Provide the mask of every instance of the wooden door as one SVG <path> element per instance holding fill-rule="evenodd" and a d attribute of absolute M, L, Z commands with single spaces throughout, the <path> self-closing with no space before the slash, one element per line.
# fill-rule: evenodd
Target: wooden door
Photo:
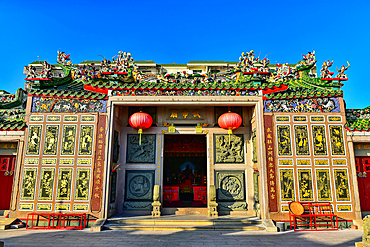
<path fill-rule="evenodd" d="M 1 155 L 0 158 L 0 210 L 7 210 L 10 208 L 10 204 L 12 189 L 14 173 L 15 165 L 15 160 L 16 160 L 15 156 L 5 156 Z"/>
<path fill-rule="evenodd" d="M 356 166 L 357 178 L 358 182 L 360 199 L 361 209 L 363 211 L 370 211 L 370 157 L 356 157 L 355 162 L 356 160 Z"/>

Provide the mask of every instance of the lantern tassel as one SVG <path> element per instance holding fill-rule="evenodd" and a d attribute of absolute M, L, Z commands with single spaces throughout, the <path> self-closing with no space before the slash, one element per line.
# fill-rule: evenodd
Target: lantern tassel
<path fill-rule="evenodd" d="M 140 136 L 139 139 L 139 144 L 141 147 L 141 135 L 143 131 L 142 129 L 139 129 L 138 132 Z"/>
<path fill-rule="evenodd" d="M 231 129 L 228 129 L 229 139 L 229 146 L 230 144 L 230 143 L 232 131 Z"/>

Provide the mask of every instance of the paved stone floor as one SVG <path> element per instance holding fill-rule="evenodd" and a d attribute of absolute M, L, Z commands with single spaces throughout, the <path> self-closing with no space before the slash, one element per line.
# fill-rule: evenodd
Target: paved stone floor
<path fill-rule="evenodd" d="M 169 246 L 173 247 L 180 246 L 256 246 L 260 247 L 265 246 L 354 246 L 354 242 L 360 242 L 363 232 L 359 230 L 350 230 L 350 229 L 335 231 L 309 232 L 296 232 L 290 231 L 274 233 L 270 233 L 263 231 L 160 231 L 113 231 L 91 232 L 89 228 L 81 231 L 45 230 L 37 230 L 15 229 L 13 230 L 0 231 L 0 240 L 5 243 L 4 247 L 13 246 L 112 246 L 147 246 L 151 247 L 160 246 Z"/>

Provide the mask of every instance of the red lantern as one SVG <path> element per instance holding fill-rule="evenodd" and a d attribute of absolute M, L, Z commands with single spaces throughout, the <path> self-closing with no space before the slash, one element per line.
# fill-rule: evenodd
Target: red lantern
<path fill-rule="evenodd" d="M 235 113 L 229 111 L 229 112 L 222 114 L 218 119 L 218 123 L 221 128 L 226 129 L 228 130 L 229 138 L 229 145 L 230 143 L 230 135 L 232 134 L 232 130 L 237 129 L 242 123 L 242 118 L 239 114 Z"/>
<path fill-rule="evenodd" d="M 147 129 L 150 128 L 153 122 L 152 117 L 148 114 L 140 111 L 140 112 L 135 113 L 130 116 L 129 121 L 130 126 L 136 129 L 138 129 L 138 133 L 140 134 L 139 145 L 141 145 L 141 134 L 143 133 L 143 129 Z"/>

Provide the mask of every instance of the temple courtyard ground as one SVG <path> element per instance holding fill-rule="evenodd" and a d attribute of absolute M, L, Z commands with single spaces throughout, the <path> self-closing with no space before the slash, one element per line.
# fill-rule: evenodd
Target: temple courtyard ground
<path fill-rule="evenodd" d="M 336 231 L 306 232 L 299 232 L 289 231 L 272 233 L 263 231 L 130 231 L 118 230 L 114 231 L 110 230 L 99 232 L 93 232 L 88 229 L 80 230 L 39 230 L 12 229 L 4 231 L 0 231 L 0 241 L 3 241 L 5 247 L 12 246 L 114 246 L 149 246 L 149 247 L 162 246 L 253 246 L 354 246 L 356 242 L 360 242 L 364 231 L 348 229 Z"/>

